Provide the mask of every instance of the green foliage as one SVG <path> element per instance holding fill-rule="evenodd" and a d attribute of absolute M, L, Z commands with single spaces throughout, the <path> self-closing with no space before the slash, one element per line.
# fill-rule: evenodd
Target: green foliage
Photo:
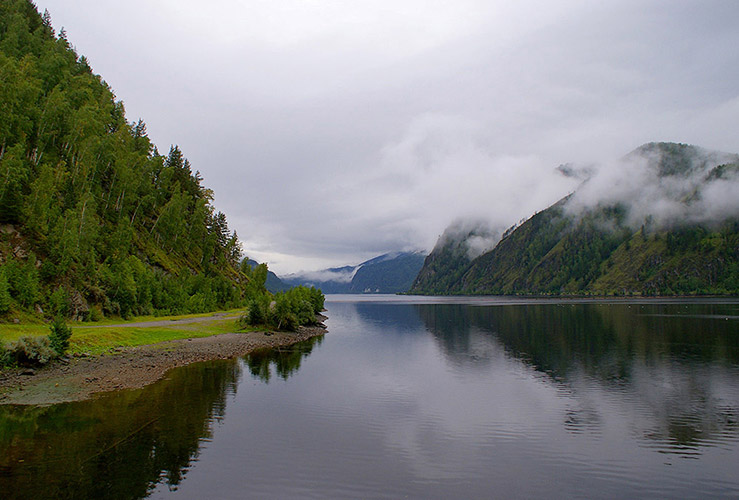
<path fill-rule="evenodd" d="M 28 0 L 8 0 L 0 3 L 0 222 L 11 226 L 10 236 L 0 235 L 0 262 L 4 262 L 5 283 L 0 276 L 0 316 L 14 307 L 33 312 L 39 304 L 46 312 L 84 318 L 90 309 L 126 318 L 132 315 L 198 312 L 242 306 L 249 297 L 264 293 L 265 268 L 256 270 L 252 280 L 238 269 L 241 253 L 237 235 L 229 229 L 225 215 L 212 206 L 213 195 L 175 144 L 166 156 L 160 155 L 146 134 L 145 122 L 128 123 L 123 105 L 98 75 L 93 74 L 86 59 L 71 48 L 63 33 L 55 36 L 48 17 L 43 18 Z"/>
<path fill-rule="evenodd" d="M 11 301 L 10 288 L 4 268 L 0 265 L 0 314 L 6 314 L 10 309 Z"/>
<path fill-rule="evenodd" d="M 27 366 L 44 365 L 59 355 L 51 346 L 49 337 L 22 337 L 17 341 L 10 344 L 8 348 L 10 356 L 14 363 Z"/>
<path fill-rule="evenodd" d="M 257 326 L 266 324 L 269 312 L 270 300 L 267 295 L 262 295 L 251 298 L 248 302 L 246 313 L 240 318 L 239 322 L 242 327 L 249 325 Z"/>
<path fill-rule="evenodd" d="M 238 323 L 241 328 L 249 326 L 263 326 L 270 329 L 294 331 L 298 326 L 315 324 L 317 314 L 323 310 L 325 298 L 321 291 L 313 287 L 309 288 L 302 286 L 298 286 L 287 291 L 275 294 L 271 299 L 269 294 L 263 294 L 249 300 L 245 313 L 239 318 Z"/>
<path fill-rule="evenodd" d="M 69 311 L 69 297 L 67 291 L 62 287 L 58 287 L 49 297 L 48 302 L 50 311 L 53 315 L 66 317 Z"/>
<path fill-rule="evenodd" d="M 657 222 L 653 215 L 646 215 L 637 230 L 635 215 L 625 203 L 601 204 L 575 213 L 564 209 L 568 202 L 568 196 L 506 233 L 495 248 L 470 262 L 454 254 L 456 241 L 438 245 L 428 258 L 411 291 L 417 293 L 552 295 L 739 295 L 739 214 L 730 213 L 722 218 L 701 224 L 684 221 L 677 223 Z M 689 209 L 696 201 L 714 196 L 709 190 L 710 182 L 735 179 L 739 166 L 736 161 L 712 167 L 706 176 L 707 157 L 694 146 L 668 143 L 648 143 L 631 153 L 639 158 L 648 158 L 648 168 L 667 183 L 682 182 L 687 178 L 701 178 L 703 182 L 696 185 L 690 194 L 671 200 Z"/>
<path fill-rule="evenodd" d="M 57 316 L 51 324 L 50 327 L 50 333 L 48 337 L 50 346 L 58 355 L 63 355 L 69 347 L 69 340 L 72 334 L 71 328 L 67 326 L 63 317 Z"/>
<path fill-rule="evenodd" d="M 472 261 L 442 260 L 451 253 L 437 248 L 429 257 L 412 291 L 416 293 L 441 294 L 588 295 L 739 295 L 739 222 L 731 220 L 712 228 L 694 226 L 658 231 L 650 228 L 650 220 L 636 232 L 624 224 L 624 207 L 600 207 L 577 218 L 563 214 L 560 202 L 530 219 L 503 238 L 496 248 Z"/>
<path fill-rule="evenodd" d="M 290 300 L 291 299 L 284 294 L 278 294 L 275 298 L 275 303 L 274 307 L 271 311 L 271 325 L 278 330 L 287 330 L 292 331 L 296 329 L 299 324 L 299 305 Z"/>
<path fill-rule="evenodd" d="M 14 363 L 14 359 L 11 351 L 3 344 L 5 343 L 0 342 L 0 368 L 11 367 Z"/>

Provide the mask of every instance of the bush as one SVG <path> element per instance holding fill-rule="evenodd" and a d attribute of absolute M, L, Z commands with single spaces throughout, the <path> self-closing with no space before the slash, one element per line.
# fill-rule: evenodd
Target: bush
<path fill-rule="evenodd" d="M 58 315 L 66 316 L 69 311 L 69 296 L 67 292 L 63 287 L 58 287 L 49 297 L 48 302 L 50 310 L 53 314 Z"/>
<path fill-rule="evenodd" d="M 266 324 L 267 322 L 270 298 L 266 296 L 260 296 L 250 299 L 247 303 L 247 310 L 244 316 L 244 322 L 248 325 L 253 325 L 253 326 Z"/>
<path fill-rule="evenodd" d="M 49 327 L 51 332 L 48 337 L 50 347 L 59 355 L 63 355 L 67 350 L 69 346 L 69 339 L 72 333 L 71 328 L 67 326 L 64 320 L 61 316 L 57 316 Z"/>
<path fill-rule="evenodd" d="M 11 366 L 13 365 L 14 361 L 12 354 L 4 344 L 0 343 L 0 368 Z"/>
<path fill-rule="evenodd" d="M 285 292 L 274 295 L 273 300 L 271 296 L 266 294 L 256 296 L 247 301 L 247 309 L 238 321 L 239 328 L 245 328 L 249 326 L 264 326 L 272 329 L 294 331 L 299 326 L 304 325 L 315 324 L 316 320 L 315 316 L 324 308 L 324 297 L 320 290 L 313 287 L 310 288 L 299 286 Z"/>
<path fill-rule="evenodd" d="M 270 324 L 278 330 L 295 330 L 299 324 L 299 319 L 295 304 L 287 293 L 282 294 L 277 294 L 275 298 L 275 305 L 274 309 L 271 313 Z"/>
<path fill-rule="evenodd" d="M 100 321 L 105 318 L 104 317 L 102 310 L 99 306 L 95 305 L 94 305 L 90 308 L 89 315 L 89 321 L 96 322 Z"/>
<path fill-rule="evenodd" d="M 12 361 L 22 365 L 43 365 L 47 363 L 58 356 L 57 352 L 51 348 L 51 344 L 48 337 L 22 337 L 17 341 L 10 344 L 9 351 Z"/>

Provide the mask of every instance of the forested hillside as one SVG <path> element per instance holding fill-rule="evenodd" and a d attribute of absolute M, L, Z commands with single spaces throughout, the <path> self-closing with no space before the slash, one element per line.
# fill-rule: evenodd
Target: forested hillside
<path fill-rule="evenodd" d="M 617 168 L 624 167 L 624 176 L 613 175 L 601 191 L 591 189 L 587 182 L 576 192 L 507 232 L 494 249 L 472 260 L 463 256 L 464 241 L 441 241 L 427 259 L 411 291 L 422 294 L 615 295 L 677 295 L 700 294 L 739 295 L 739 215 L 736 211 L 736 200 L 739 195 L 739 156 L 708 152 L 692 146 L 668 143 L 650 143 L 632 152 Z M 626 176 L 637 176 L 634 189 L 619 191 L 619 181 Z M 581 192 L 602 197 L 583 204 Z M 635 166 L 629 164 L 641 158 Z"/>
<path fill-rule="evenodd" d="M 29 0 L 2 0 L 0 10 L 0 317 L 10 318 L 29 313 L 46 316 L 60 314 L 81 319 L 111 314 L 125 316 L 136 314 L 200 312 L 243 304 L 251 294 L 265 290 L 261 270 L 255 280 L 250 266 L 239 267 L 241 252 L 236 233 L 229 230 L 225 215 L 212 206 L 213 195 L 176 145 L 162 156 L 148 138 L 144 121 L 127 122 L 123 104 L 99 75 L 93 73 L 85 57 L 75 53 L 63 31 L 55 35 L 48 12 L 41 16 Z"/>

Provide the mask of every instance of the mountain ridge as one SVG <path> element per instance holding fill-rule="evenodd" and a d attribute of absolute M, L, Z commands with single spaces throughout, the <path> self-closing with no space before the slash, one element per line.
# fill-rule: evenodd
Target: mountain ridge
<path fill-rule="evenodd" d="M 713 152 L 685 144 L 667 143 L 646 143 L 625 156 L 619 164 L 636 177 L 628 190 L 613 183 L 603 191 L 607 196 L 594 202 L 588 198 L 599 193 L 598 185 L 617 178 L 587 178 L 575 192 L 505 233 L 495 248 L 474 259 L 454 258 L 451 246 L 463 244 L 468 235 L 455 242 L 440 241 L 427 258 L 409 293 L 424 294 L 619 295 L 739 294 L 739 258 L 738 213 L 731 199 L 719 200 L 717 193 L 730 197 L 739 185 L 739 155 Z M 628 196 L 642 195 L 646 192 L 655 195 L 655 200 L 636 200 L 627 204 Z M 663 208 L 662 212 L 649 213 L 652 207 Z M 621 200 L 614 192 L 625 196 Z"/>
<path fill-rule="evenodd" d="M 366 293 L 402 293 L 409 289 L 423 264 L 425 254 L 421 252 L 393 252 L 378 256 L 363 262 L 355 266 L 343 266 L 309 273 L 289 275 L 281 278 L 284 283 L 292 286 L 301 285 L 318 287 L 325 293 L 347 293 L 351 294 Z"/>

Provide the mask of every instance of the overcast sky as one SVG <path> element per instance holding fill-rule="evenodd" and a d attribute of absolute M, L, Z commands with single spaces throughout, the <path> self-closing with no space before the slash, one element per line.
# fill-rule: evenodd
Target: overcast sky
<path fill-rule="evenodd" d="M 554 174 L 554 168 L 563 163 L 612 160 L 649 141 L 685 142 L 723 151 L 739 152 L 739 2 L 732 0 L 497 1 L 489 0 L 126 0 L 36 0 L 39 10 L 49 9 L 55 29 L 65 28 L 70 42 L 106 80 L 126 106 L 128 121 L 145 120 L 150 137 L 163 153 L 177 143 L 216 194 L 215 206 L 227 214 L 230 226 L 239 233 L 246 255 L 269 264 L 278 274 L 355 263 L 391 250 L 430 249 L 448 224 L 460 218 L 482 218 L 506 227 L 559 199 L 574 188 L 573 181 Z"/>

